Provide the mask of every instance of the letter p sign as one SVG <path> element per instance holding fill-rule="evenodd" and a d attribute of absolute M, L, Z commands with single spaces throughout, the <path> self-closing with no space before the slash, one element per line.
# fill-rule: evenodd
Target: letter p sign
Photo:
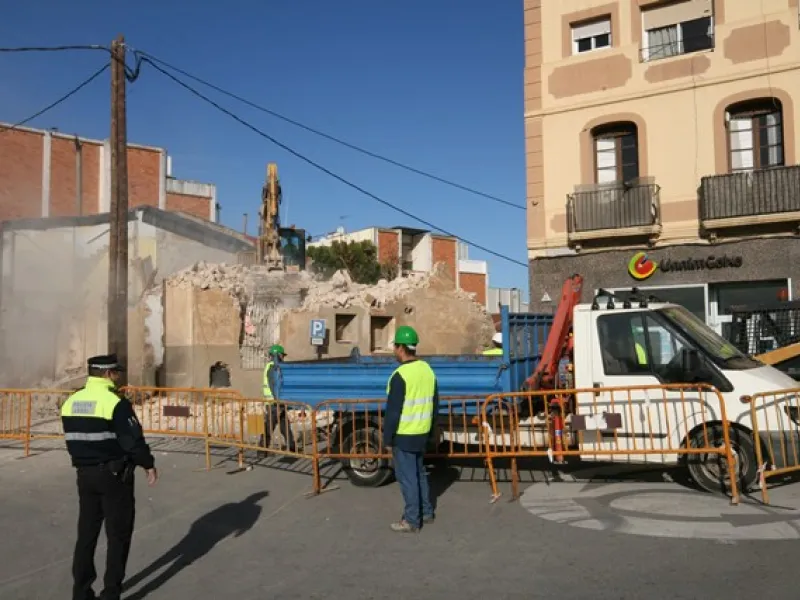
<path fill-rule="evenodd" d="M 324 343 L 326 331 L 326 321 L 323 319 L 312 319 L 310 322 L 310 336 L 312 345 L 323 345 Z"/>

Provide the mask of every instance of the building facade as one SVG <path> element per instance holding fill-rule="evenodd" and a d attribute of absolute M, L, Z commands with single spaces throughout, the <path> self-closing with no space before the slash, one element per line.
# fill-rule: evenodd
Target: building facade
<path fill-rule="evenodd" d="M 110 211 L 111 187 L 110 141 L 82 138 L 57 132 L 19 127 L 2 131 L 0 135 L 0 221 L 17 219 L 80 216 L 104 213 Z M 171 175 L 171 160 L 164 148 L 128 144 L 129 207 L 152 206 L 163 210 L 183 212 L 213 222 L 217 221 L 216 186 L 209 184 L 175 179 Z M 1 128 L 13 126 L 0 123 Z"/>
<path fill-rule="evenodd" d="M 560 2 L 525 0 L 525 112 L 530 299 L 533 312 L 551 309 L 568 274 L 584 275 L 584 301 L 600 288 L 618 291 L 636 286 L 663 300 L 681 303 L 725 334 L 729 306 L 796 297 L 800 292 L 800 168 L 797 155 L 798 139 L 794 101 L 800 102 L 800 34 L 797 0 L 564 0 Z"/>
<path fill-rule="evenodd" d="M 457 238 L 433 233 L 429 231 L 404 227 L 385 228 L 372 227 L 346 233 L 342 228 L 309 244 L 310 247 L 330 245 L 335 241 L 350 242 L 369 241 L 376 246 L 380 264 L 396 264 L 400 273 L 423 273 L 430 272 L 436 264 L 444 263 L 446 272 L 455 283 L 455 286 L 473 295 L 476 302 L 488 308 L 489 290 L 488 262 L 468 259 L 468 246 L 460 242 Z"/>

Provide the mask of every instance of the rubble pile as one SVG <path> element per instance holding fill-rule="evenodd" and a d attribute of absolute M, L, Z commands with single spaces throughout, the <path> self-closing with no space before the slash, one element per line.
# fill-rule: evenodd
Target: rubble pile
<path fill-rule="evenodd" d="M 383 279 L 372 285 L 354 283 L 346 271 L 338 270 L 330 280 L 317 282 L 309 288 L 302 306 L 302 310 L 315 310 L 324 306 L 347 307 L 353 306 L 370 307 L 382 307 L 406 296 L 413 291 L 431 287 L 434 281 L 444 275 L 445 266 L 440 263 L 429 273 L 414 273 L 390 281 Z M 452 289 L 448 292 L 462 299 L 474 301 L 474 295 L 459 289 Z"/>
<path fill-rule="evenodd" d="M 215 264 L 209 264 L 204 261 L 200 261 L 192 266 L 171 275 L 167 281 L 169 286 L 178 288 L 221 289 L 237 297 L 241 297 L 246 293 L 245 285 L 248 272 L 254 268 L 239 264 L 229 265 L 225 263 Z"/>

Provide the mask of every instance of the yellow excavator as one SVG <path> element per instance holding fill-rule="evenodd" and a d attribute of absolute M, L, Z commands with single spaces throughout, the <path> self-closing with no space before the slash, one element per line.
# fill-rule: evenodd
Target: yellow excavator
<path fill-rule="evenodd" d="M 281 227 L 279 214 L 282 197 L 282 191 L 278 175 L 277 165 L 270 162 L 267 166 L 266 180 L 262 192 L 262 204 L 259 214 L 259 233 L 256 248 L 256 263 L 266 265 L 269 270 L 280 270 L 288 272 L 298 272 L 305 269 L 306 257 L 306 240 L 305 231 L 292 226 L 285 228 Z"/>

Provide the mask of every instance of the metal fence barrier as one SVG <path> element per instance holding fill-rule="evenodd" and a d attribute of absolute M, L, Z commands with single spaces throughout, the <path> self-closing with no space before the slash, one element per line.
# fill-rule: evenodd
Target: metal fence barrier
<path fill-rule="evenodd" d="M 722 395 L 711 386 L 699 385 L 596 388 L 494 395 L 487 398 L 482 407 L 481 417 L 487 444 L 487 459 L 493 502 L 500 496 L 494 469 L 495 459 L 503 458 L 511 460 L 513 497 L 518 497 L 518 459 L 528 457 L 545 457 L 555 464 L 565 463 L 568 458 L 626 460 L 630 462 L 671 464 L 680 460 L 686 461 L 694 477 L 707 477 L 713 487 L 713 480 L 728 483 L 732 504 L 739 504 L 739 495 L 736 466 L 731 446 L 729 423 Z M 705 461 L 710 456 L 719 457 L 716 470 Z"/>
<path fill-rule="evenodd" d="M 205 450 L 206 468 L 211 470 L 211 447 L 227 447 L 236 448 L 239 467 L 244 468 L 244 454 L 246 450 L 310 460 L 312 465 L 313 494 L 319 493 L 321 489 L 317 443 L 315 412 L 310 405 L 296 402 L 277 400 L 268 402 L 263 399 L 238 398 L 217 396 L 210 398 L 207 407 L 204 428 L 208 433 L 205 438 Z M 288 442 L 294 440 L 294 447 Z"/>
<path fill-rule="evenodd" d="M 767 479 L 800 472 L 800 388 L 793 388 L 766 393 L 755 394 L 751 397 L 746 396 L 741 399 L 749 405 L 750 419 L 752 426 L 754 447 L 758 468 L 759 484 L 764 504 L 770 504 Z"/>

